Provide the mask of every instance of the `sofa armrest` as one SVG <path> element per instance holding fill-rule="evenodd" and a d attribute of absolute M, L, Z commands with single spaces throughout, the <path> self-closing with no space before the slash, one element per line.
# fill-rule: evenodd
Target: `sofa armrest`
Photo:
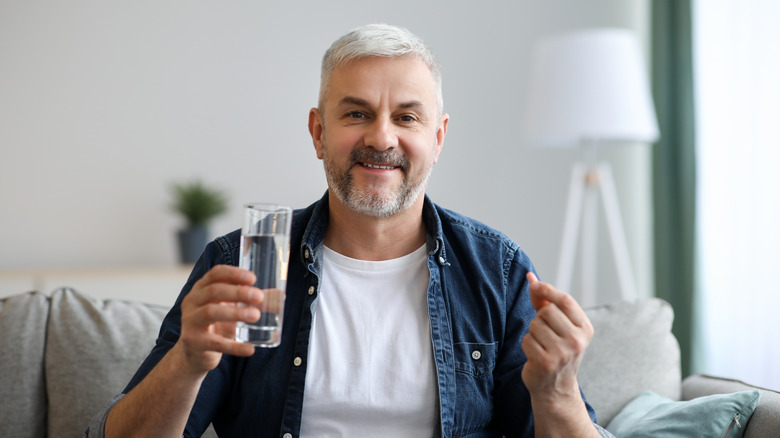
<path fill-rule="evenodd" d="M 729 393 L 758 389 L 762 393 L 759 403 L 754 413 L 746 427 L 744 437 L 751 438 L 774 436 L 780 428 L 780 392 L 755 386 L 736 380 L 704 375 L 694 375 L 686 378 L 682 384 L 682 400 L 689 400 L 706 395 Z"/>

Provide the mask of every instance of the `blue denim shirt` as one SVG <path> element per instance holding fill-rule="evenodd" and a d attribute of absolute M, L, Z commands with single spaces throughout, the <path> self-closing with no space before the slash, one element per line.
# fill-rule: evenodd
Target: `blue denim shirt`
<path fill-rule="evenodd" d="M 432 346 L 438 384 L 440 427 L 436 434 L 445 437 L 533 437 L 533 419 L 529 394 L 520 376 L 526 357 L 520 344 L 535 313 L 530 302 L 526 273 L 533 270 L 532 263 L 515 242 L 482 224 L 436 205 L 426 196 L 423 213 L 427 233 L 428 263 L 430 278 L 427 294 Z M 258 349 L 252 357 L 242 358 L 225 355 L 218 367 L 210 372 L 204 381 L 186 426 L 185 436 L 200 436 L 211 422 L 220 436 L 237 437 L 298 437 L 300 431 L 306 372 L 317 373 L 317 363 L 308 363 L 309 339 L 321 281 L 322 241 L 328 222 L 328 193 L 320 201 L 294 213 L 282 343 L 278 348 Z M 236 231 L 212 241 L 194 268 L 176 303 L 164 320 L 156 346 L 123 392 L 129 391 L 153 368 L 178 339 L 180 331 L 180 303 L 196 281 L 217 264 L 238 264 L 240 232 Z M 588 406 L 589 415 L 595 421 L 595 412 Z"/>

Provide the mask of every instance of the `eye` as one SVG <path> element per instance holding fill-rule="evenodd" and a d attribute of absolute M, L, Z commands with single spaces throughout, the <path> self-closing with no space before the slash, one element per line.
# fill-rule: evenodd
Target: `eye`
<path fill-rule="evenodd" d="M 366 118 L 366 116 L 363 112 L 357 111 L 352 111 L 348 113 L 347 116 L 348 117 L 352 119 L 362 119 Z"/>
<path fill-rule="evenodd" d="M 410 115 L 403 115 L 397 118 L 400 122 L 408 123 L 413 122 L 417 120 L 414 116 Z"/>

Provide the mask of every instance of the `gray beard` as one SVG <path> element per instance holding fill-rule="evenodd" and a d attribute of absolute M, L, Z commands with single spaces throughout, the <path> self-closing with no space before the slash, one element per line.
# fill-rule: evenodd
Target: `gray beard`
<path fill-rule="evenodd" d="M 328 160 L 325 147 L 323 147 L 323 158 L 326 176 L 330 188 L 340 202 L 352 210 L 371 217 L 384 218 L 392 216 L 411 207 L 425 188 L 433 166 L 428 168 L 424 177 L 416 183 L 410 182 L 408 173 L 409 164 L 407 159 L 391 150 L 382 152 L 371 149 L 354 150 L 350 157 L 350 165 L 356 165 L 360 162 L 371 161 L 400 167 L 404 175 L 403 181 L 398 189 L 391 192 L 382 192 L 379 187 L 370 186 L 363 189 L 355 188 L 352 176 L 348 171 L 341 175 L 334 164 Z"/>

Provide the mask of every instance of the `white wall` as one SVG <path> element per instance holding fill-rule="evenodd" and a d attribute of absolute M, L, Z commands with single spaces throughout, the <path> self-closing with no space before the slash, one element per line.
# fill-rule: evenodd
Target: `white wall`
<path fill-rule="evenodd" d="M 177 261 L 174 233 L 181 222 L 166 207 L 170 200 L 169 183 L 198 177 L 229 191 L 231 210 L 211 226 L 214 236 L 239 227 L 241 203 L 265 199 L 303 207 L 319 197 L 326 187 L 320 162 L 316 159 L 306 128 L 308 109 L 316 103 L 320 57 L 331 41 L 353 27 L 370 22 L 386 22 L 411 28 L 434 48 L 443 64 L 445 107 L 451 118 L 449 134 L 428 191 L 436 202 L 499 227 L 522 245 L 546 280 L 555 277 L 570 164 L 579 157 L 576 151 L 532 150 L 520 143 L 517 130 L 533 39 L 557 31 L 586 26 L 630 27 L 644 34 L 647 29 L 646 0 L 572 0 L 483 2 L 463 1 L 400 1 L 366 5 L 347 1 L 303 2 L 140 0 L 134 2 L 3 0 L 0 4 L 0 269 L 129 266 L 174 266 Z M 649 148 L 634 146 L 607 150 L 605 155 L 614 164 L 633 259 L 642 293 L 648 295 L 651 282 Z M 614 289 L 615 279 L 603 274 L 604 288 Z"/>

